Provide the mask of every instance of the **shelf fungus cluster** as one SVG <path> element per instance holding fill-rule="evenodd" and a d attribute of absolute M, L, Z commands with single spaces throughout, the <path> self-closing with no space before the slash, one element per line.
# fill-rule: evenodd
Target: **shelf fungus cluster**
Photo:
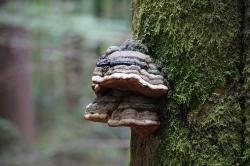
<path fill-rule="evenodd" d="M 168 90 L 168 88 L 160 68 L 153 64 L 151 57 L 148 55 L 148 51 L 146 46 L 132 40 L 127 40 L 120 46 L 112 46 L 108 48 L 105 54 L 98 59 L 92 78 L 93 83 L 92 88 L 97 96 L 95 100 L 86 107 L 84 118 L 91 121 L 107 123 L 110 127 L 116 127 L 125 126 L 130 127 L 136 131 L 140 135 L 145 136 L 151 134 L 159 127 L 160 123 L 158 115 L 158 104 L 159 98 L 166 94 Z"/>

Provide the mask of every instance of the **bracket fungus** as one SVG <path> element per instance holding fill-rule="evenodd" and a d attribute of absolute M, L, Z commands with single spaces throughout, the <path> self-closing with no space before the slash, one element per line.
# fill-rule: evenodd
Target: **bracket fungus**
<path fill-rule="evenodd" d="M 122 99 L 123 95 L 121 92 L 117 91 L 109 90 L 111 91 L 108 91 L 104 94 L 100 96 L 96 96 L 98 97 L 91 103 L 86 106 L 86 110 L 85 113 L 84 118 L 88 120 L 98 122 L 102 122 L 106 123 L 108 119 L 108 118 L 111 114 L 118 106 L 120 103 Z"/>
<path fill-rule="evenodd" d="M 151 133 L 159 127 L 160 123 L 159 118 L 157 113 L 158 109 L 157 102 L 155 99 L 137 95 L 131 93 L 127 95 L 126 95 L 115 110 L 112 113 L 107 122 L 109 126 L 113 127 L 117 127 L 124 126 L 130 127 L 135 130 L 138 134 L 142 135 L 147 135 Z"/>
<path fill-rule="evenodd" d="M 125 126 L 130 127 L 136 131 L 140 135 L 145 136 L 154 132 L 160 125 L 158 114 L 157 102 L 159 98 L 167 93 L 168 87 L 162 73 L 157 66 L 153 62 L 151 58 L 148 54 L 148 50 L 146 46 L 133 40 L 126 40 L 120 47 L 116 46 L 112 46 L 107 49 L 106 53 L 99 58 L 96 63 L 92 78 L 92 88 L 98 97 L 95 100 L 87 106 L 84 117 L 85 119 L 97 122 L 104 122 L 113 127 Z"/>

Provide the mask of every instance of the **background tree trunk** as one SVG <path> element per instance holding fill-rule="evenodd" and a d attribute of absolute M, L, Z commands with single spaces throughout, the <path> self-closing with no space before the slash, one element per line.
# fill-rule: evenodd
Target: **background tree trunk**
<path fill-rule="evenodd" d="M 1 42 L 0 45 L 0 104 L 0 117 L 7 118 L 22 130 L 30 136 L 34 137 L 35 133 L 34 117 L 33 115 L 31 97 L 30 73 L 28 69 L 28 49 L 29 49 L 27 37 L 27 33 L 25 29 L 18 27 L 2 26 L 0 29 Z"/>
<path fill-rule="evenodd" d="M 131 166 L 200 165 L 250 165 L 250 64 L 250 45 L 249 41 L 250 23 L 250 4 L 249 0 L 222 0 L 212 1 L 208 0 L 198 1 L 186 1 L 172 0 L 168 1 L 160 0 L 155 1 L 145 0 L 132 0 L 133 14 L 133 36 L 149 47 L 150 53 L 153 57 L 155 61 L 163 66 L 163 70 L 171 86 L 171 91 L 164 100 L 161 112 L 161 126 L 158 132 L 146 138 L 142 138 L 132 131 L 131 138 Z"/>
<path fill-rule="evenodd" d="M 77 38 L 75 35 L 75 37 L 71 37 L 71 40 L 66 44 L 66 48 L 65 53 L 66 51 L 65 60 L 65 83 L 66 103 L 69 110 L 75 110 L 79 105 L 80 99 L 82 95 L 82 88 L 81 88 L 83 84 L 82 81 L 83 80 L 82 75 L 83 66 L 82 66 L 81 47 L 81 38 Z"/>

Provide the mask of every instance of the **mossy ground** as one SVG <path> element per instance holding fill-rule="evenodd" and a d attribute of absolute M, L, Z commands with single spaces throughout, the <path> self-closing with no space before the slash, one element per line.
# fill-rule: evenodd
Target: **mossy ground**
<path fill-rule="evenodd" d="M 162 111 L 163 123 L 161 134 L 162 143 L 160 144 L 154 159 L 158 165 L 241 165 L 250 155 L 250 150 L 244 151 L 249 143 L 249 138 L 245 139 L 246 132 L 250 133 L 250 128 L 245 127 L 243 121 L 247 121 L 240 101 L 241 91 L 239 80 L 241 76 L 239 70 L 241 55 L 242 57 L 239 41 L 242 14 L 238 7 L 239 2 L 231 0 L 190 0 L 186 1 L 178 0 L 169 0 L 171 1 L 157 0 L 153 1 L 147 0 L 133 0 L 133 37 L 148 46 L 151 54 L 154 58 L 156 63 L 161 64 L 168 80 L 171 86 L 171 90 L 165 103 L 165 107 Z"/>

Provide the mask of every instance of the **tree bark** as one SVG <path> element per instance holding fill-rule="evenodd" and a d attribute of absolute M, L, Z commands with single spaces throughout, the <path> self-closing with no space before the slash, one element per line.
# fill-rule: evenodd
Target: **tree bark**
<path fill-rule="evenodd" d="M 30 136 L 35 136 L 35 132 L 34 117 L 32 107 L 31 94 L 30 73 L 28 67 L 28 49 L 29 49 L 27 37 L 27 32 L 25 29 L 18 27 L 2 26 L 0 29 L 0 37 L 1 35 L 0 51 L 1 54 L 0 59 L 0 117 L 6 118 L 15 124 L 22 130 Z"/>
<path fill-rule="evenodd" d="M 165 98 L 160 111 L 161 123 L 161 127 L 155 134 L 145 138 L 142 138 L 132 131 L 131 138 L 131 157 L 130 166 L 137 166 L 198 165 L 250 165 L 250 159 L 250 44 L 249 40 L 250 24 L 250 4 L 249 0 L 221 0 L 213 1 L 207 0 L 199 1 L 159 0 L 155 1 L 145 0 L 132 0 L 133 16 L 132 28 L 133 30 L 133 37 L 148 46 L 150 53 L 153 57 L 156 63 L 161 64 L 167 80 L 170 82 L 171 90 Z"/>
<path fill-rule="evenodd" d="M 71 36 L 70 40 L 66 45 L 67 50 L 64 52 L 66 52 L 65 59 L 65 83 L 66 103 L 69 110 L 75 110 L 79 105 L 80 99 L 82 95 L 82 93 L 81 88 L 83 84 L 82 81 L 83 80 L 82 75 L 82 67 L 81 48 L 81 38 L 78 38 L 74 36 Z"/>

